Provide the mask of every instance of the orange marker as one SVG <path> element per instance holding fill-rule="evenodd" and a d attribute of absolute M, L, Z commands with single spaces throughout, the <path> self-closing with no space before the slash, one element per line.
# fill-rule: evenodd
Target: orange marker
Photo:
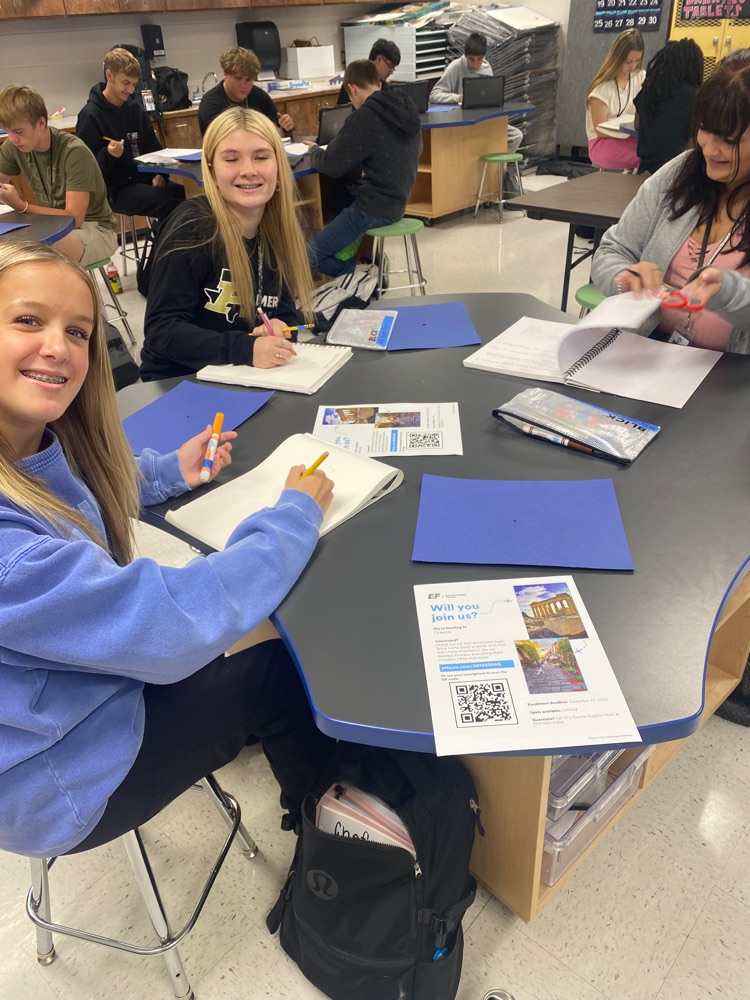
<path fill-rule="evenodd" d="M 201 483 L 207 483 L 210 478 L 213 466 L 213 462 L 220 438 L 224 417 L 223 412 L 217 412 L 213 424 L 212 434 L 206 450 L 199 477 Z"/>

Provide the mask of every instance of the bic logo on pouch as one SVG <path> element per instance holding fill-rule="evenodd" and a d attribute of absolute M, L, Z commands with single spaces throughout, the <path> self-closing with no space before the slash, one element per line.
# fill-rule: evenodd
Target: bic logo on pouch
<path fill-rule="evenodd" d="M 314 869 L 307 872 L 306 881 L 311 892 L 317 897 L 325 901 L 334 899 L 338 894 L 339 890 L 336 881 L 327 873 L 321 870 Z"/>

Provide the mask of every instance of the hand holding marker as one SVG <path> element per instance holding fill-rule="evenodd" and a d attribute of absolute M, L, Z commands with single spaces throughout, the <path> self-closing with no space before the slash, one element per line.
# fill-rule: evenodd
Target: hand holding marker
<path fill-rule="evenodd" d="M 213 466 L 213 462 L 220 438 L 224 417 L 223 412 L 217 412 L 213 423 L 212 434 L 208 444 L 199 477 L 201 483 L 207 483 L 210 478 Z"/>

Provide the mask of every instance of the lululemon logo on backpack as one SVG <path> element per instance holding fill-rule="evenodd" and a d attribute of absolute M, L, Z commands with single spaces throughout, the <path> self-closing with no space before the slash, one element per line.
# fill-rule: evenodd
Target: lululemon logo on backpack
<path fill-rule="evenodd" d="M 311 892 L 317 897 L 325 901 L 334 899 L 338 894 L 339 889 L 335 880 L 327 873 L 321 870 L 312 869 L 307 872 L 306 881 Z"/>

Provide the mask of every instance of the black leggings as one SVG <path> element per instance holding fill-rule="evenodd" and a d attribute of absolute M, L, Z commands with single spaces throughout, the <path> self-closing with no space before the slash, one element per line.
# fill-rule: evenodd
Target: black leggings
<path fill-rule="evenodd" d="M 144 685 L 145 727 L 141 747 L 131 769 L 109 799 L 102 818 L 85 840 L 68 853 L 76 853 L 100 846 L 147 822 L 179 795 L 209 773 L 234 760 L 251 735 L 258 737 L 281 790 L 281 802 L 296 821 L 303 797 L 314 788 L 318 774 L 335 742 L 322 734 L 315 725 L 303 686 L 288 652 L 280 640 L 270 640 L 228 657 L 219 657 L 188 678 L 170 685 Z"/>

